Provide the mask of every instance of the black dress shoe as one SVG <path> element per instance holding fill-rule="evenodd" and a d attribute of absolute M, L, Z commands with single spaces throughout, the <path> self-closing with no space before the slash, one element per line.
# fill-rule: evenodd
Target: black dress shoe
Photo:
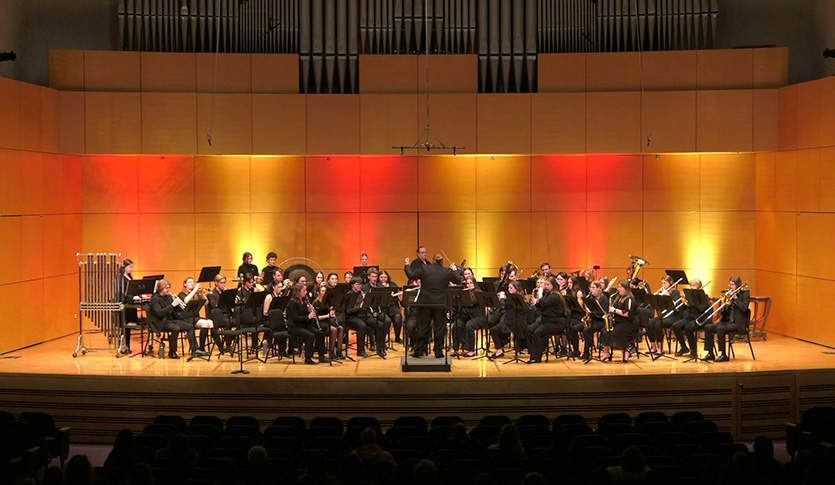
<path fill-rule="evenodd" d="M 680 357 L 691 351 L 688 348 L 684 347 L 675 352 L 675 356 Z"/>
<path fill-rule="evenodd" d="M 208 352 L 204 350 L 200 349 L 196 350 L 195 350 L 192 355 L 195 357 L 203 357 L 208 355 Z"/>
<path fill-rule="evenodd" d="M 582 360 L 590 360 L 591 357 L 589 353 L 587 352 L 585 352 L 579 356 L 579 359 Z"/>
<path fill-rule="evenodd" d="M 180 359 L 180 356 L 175 352 L 170 352 L 168 355 L 169 358 L 172 359 Z"/>
<path fill-rule="evenodd" d="M 318 362 L 321 363 L 327 363 L 331 362 L 332 359 L 329 358 L 324 356 L 319 356 Z"/>
<path fill-rule="evenodd" d="M 362 352 L 357 352 L 357 356 L 360 357 L 364 357 L 362 358 L 368 357 L 368 353 L 364 351 L 360 351 Z"/>
<path fill-rule="evenodd" d="M 310 359 L 305 359 L 304 362 L 306 364 L 310 364 L 314 365 L 317 363 L 314 360 Z"/>
<path fill-rule="evenodd" d="M 444 358 L 444 353 L 442 352 L 435 352 L 434 355 L 435 358 Z"/>
<path fill-rule="evenodd" d="M 383 350 L 377 350 L 376 355 L 384 359 L 385 359 L 387 355 L 385 351 Z"/>
<path fill-rule="evenodd" d="M 712 361 L 715 360 L 715 357 L 712 351 L 711 351 L 700 360 L 708 361 Z"/>
<path fill-rule="evenodd" d="M 415 351 L 410 354 L 410 357 L 415 358 L 420 358 L 421 356 L 419 352 Z"/>
<path fill-rule="evenodd" d="M 729 357 L 723 352 L 714 360 L 717 362 L 727 362 L 729 361 Z"/>

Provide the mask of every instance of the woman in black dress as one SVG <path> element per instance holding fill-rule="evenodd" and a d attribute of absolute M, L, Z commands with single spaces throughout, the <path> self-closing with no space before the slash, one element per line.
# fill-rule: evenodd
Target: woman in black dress
<path fill-rule="evenodd" d="M 326 363 L 331 361 L 325 356 L 324 333 L 318 328 L 316 310 L 306 302 L 307 289 L 306 284 L 297 283 L 293 286 L 289 303 L 287 304 L 286 317 L 289 333 L 305 344 L 305 364 L 317 364 L 313 361 L 314 345 L 319 356 L 319 363 Z"/>
<path fill-rule="evenodd" d="M 632 295 L 629 282 L 625 280 L 618 280 L 617 295 L 610 301 L 609 312 L 614 318 L 614 324 L 612 332 L 605 335 L 604 350 L 600 358 L 601 361 L 606 360 L 611 360 L 612 350 L 613 347 L 623 351 L 622 361 L 626 363 L 631 355 L 627 349 L 629 345 L 634 339 L 635 332 L 637 331 L 637 325 L 634 320 L 634 315 L 637 305 Z"/>

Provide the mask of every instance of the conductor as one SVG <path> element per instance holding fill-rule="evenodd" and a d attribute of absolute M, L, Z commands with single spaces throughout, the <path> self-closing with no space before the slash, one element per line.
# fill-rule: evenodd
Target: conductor
<path fill-rule="evenodd" d="M 426 348 L 428 327 L 432 321 L 434 336 L 434 354 L 436 358 L 443 358 L 444 341 L 446 327 L 445 323 L 446 313 L 446 290 L 451 282 L 457 284 L 462 280 L 461 273 L 454 263 L 448 268 L 443 266 L 443 257 L 439 254 L 435 254 L 431 264 L 410 265 L 410 258 L 405 259 L 404 271 L 409 279 L 421 279 L 420 291 L 415 303 L 418 308 L 417 342 L 414 348 L 413 357 L 419 357 Z"/>

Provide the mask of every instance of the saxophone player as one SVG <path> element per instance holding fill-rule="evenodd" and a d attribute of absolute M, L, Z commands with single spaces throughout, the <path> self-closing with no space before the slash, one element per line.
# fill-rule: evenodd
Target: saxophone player
<path fill-rule="evenodd" d="M 583 330 L 584 349 L 583 354 L 579 357 L 583 360 L 590 360 L 594 341 L 594 334 L 602 331 L 605 327 L 605 321 L 602 315 L 595 313 L 591 313 L 589 324 Z M 603 281 L 597 280 L 590 283 L 590 293 L 604 313 L 609 306 L 609 298 L 603 290 Z"/>
<path fill-rule="evenodd" d="M 608 309 L 610 314 L 614 315 L 614 326 L 612 332 L 605 334 L 604 350 L 600 357 L 600 361 L 611 360 L 613 347 L 621 349 L 623 352 L 622 362 L 628 362 L 630 355 L 628 347 L 634 339 L 635 332 L 637 331 L 637 324 L 633 323 L 635 311 L 637 309 L 637 305 L 631 293 L 630 283 L 625 280 L 619 280 L 617 288 L 617 294 L 611 301 Z"/>

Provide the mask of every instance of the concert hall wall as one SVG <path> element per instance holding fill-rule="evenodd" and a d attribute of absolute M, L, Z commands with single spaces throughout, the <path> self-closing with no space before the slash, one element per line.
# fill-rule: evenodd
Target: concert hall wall
<path fill-rule="evenodd" d="M 232 275 L 244 250 L 252 251 L 260 268 L 269 249 L 281 259 L 304 255 L 339 273 L 357 263 L 362 250 L 402 282 L 402 262 L 420 243 L 474 266 L 478 276 L 491 275 L 509 258 L 529 273 L 544 259 L 556 268 L 571 270 L 598 264 L 602 274 L 622 276 L 632 253 L 650 261 L 643 273 L 655 286 L 665 267 L 680 267 L 712 284 L 713 295 L 736 272 L 751 283 L 754 294 L 770 294 L 776 299 L 769 329 L 835 345 L 835 330 L 820 329 L 811 337 L 807 322 L 795 317 L 809 282 L 835 283 L 835 258 L 829 278 L 797 251 L 825 246 L 826 230 L 811 224 L 829 215 L 812 213 L 800 181 L 810 179 L 818 186 L 820 212 L 825 209 L 825 149 L 815 146 L 818 159 L 788 141 L 808 138 L 798 127 L 800 114 L 787 119 L 787 110 L 818 112 L 820 142 L 830 112 L 807 99 L 805 85 L 788 86 L 786 49 L 738 49 L 730 50 L 540 56 L 538 94 L 478 94 L 476 62 L 471 56 L 430 56 L 431 142 L 464 145 L 457 155 L 391 149 L 423 139 L 425 112 L 423 56 L 360 56 L 359 95 L 298 95 L 298 61 L 294 56 L 221 55 L 214 86 L 214 55 L 87 51 L 50 52 L 50 84 L 57 98 L 58 150 L 63 167 L 77 175 L 78 246 L 61 254 L 73 275 L 75 251 L 116 251 L 135 260 L 138 273 L 164 272 L 177 286 L 182 278 L 211 263 Z M 815 159 L 822 165 L 816 176 L 801 170 Z M 829 258 L 820 250 L 811 253 L 816 265 Z M 818 88 L 816 102 L 828 103 L 826 89 Z"/>

